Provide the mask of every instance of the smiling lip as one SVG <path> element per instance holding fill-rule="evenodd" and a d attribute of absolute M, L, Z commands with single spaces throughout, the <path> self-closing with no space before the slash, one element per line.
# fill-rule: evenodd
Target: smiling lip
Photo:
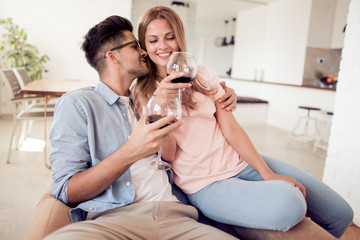
<path fill-rule="evenodd" d="M 166 58 L 170 56 L 172 54 L 169 52 L 165 53 L 160 53 L 156 55 L 159 56 L 161 58 Z"/>

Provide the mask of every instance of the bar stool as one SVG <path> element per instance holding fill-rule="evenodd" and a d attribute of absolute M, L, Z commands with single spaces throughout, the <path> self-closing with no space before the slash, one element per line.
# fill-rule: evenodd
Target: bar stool
<path fill-rule="evenodd" d="M 315 141 L 318 137 L 317 138 L 318 133 L 317 122 L 317 118 L 310 115 L 312 110 L 313 111 L 320 111 L 321 109 L 319 108 L 307 106 L 300 106 L 297 108 L 307 110 L 307 115 L 305 116 L 300 116 L 293 130 L 289 133 L 288 138 L 289 139 L 297 140 L 303 142 L 305 147 L 307 142 L 311 142 Z M 315 130 L 316 137 L 311 132 L 309 128 L 311 124 L 312 124 Z M 304 124 L 303 130 L 300 134 L 299 132 L 301 129 L 301 125 L 302 121 Z"/>
<path fill-rule="evenodd" d="M 324 124 L 323 129 L 324 130 L 320 132 L 318 138 L 315 140 L 313 150 L 315 153 L 318 147 L 324 150 L 327 150 L 328 146 L 328 141 L 330 134 L 331 122 L 333 114 L 333 112 L 329 111 L 322 111 L 324 114 L 328 116 L 327 119 L 321 124 Z"/>

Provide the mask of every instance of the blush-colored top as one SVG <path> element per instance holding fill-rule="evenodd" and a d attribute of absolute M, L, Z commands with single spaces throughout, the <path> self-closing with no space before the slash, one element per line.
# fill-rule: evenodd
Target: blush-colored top
<path fill-rule="evenodd" d="M 217 74 L 210 68 L 203 66 L 199 66 L 197 76 L 202 83 L 206 86 L 217 89 L 217 92 L 211 95 L 206 95 L 196 92 L 193 97 L 197 104 L 197 109 L 188 111 L 183 111 L 184 124 L 173 133 L 175 137 L 177 146 L 175 159 L 172 163 L 172 168 L 174 172 L 174 182 L 187 194 L 195 193 L 211 183 L 234 176 L 240 172 L 248 165 L 225 139 L 215 116 L 216 109 L 214 101 L 221 97 L 225 92 L 221 86 Z"/>

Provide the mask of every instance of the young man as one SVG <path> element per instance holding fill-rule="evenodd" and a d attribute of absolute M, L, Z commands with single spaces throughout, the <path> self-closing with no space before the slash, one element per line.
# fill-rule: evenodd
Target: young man
<path fill-rule="evenodd" d="M 89 64 L 97 70 L 100 80 L 96 87 L 90 87 L 70 92 L 64 95 L 57 104 L 50 138 L 52 149 L 50 160 L 52 166 L 54 183 L 52 193 L 57 199 L 74 208 L 69 212 L 73 223 L 50 235 L 45 239 L 236 239 L 230 235 L 215 228 L 197 222 L 198 213 L 194 207 L 181 204 L 173 194 L 168 175 L 165 171 L 149 169 L 148 164 L 170 132 L 181 126 L 182 120 L 163 128 L 161 127 L 174 120 L 176 116 L 168 116 L 152 124 L 147 124 L 145 114 L 137 121 L 132 109 L 132 104 L 129 88 L 134 79 L 149 73 L 145 60 L 146 52 L 142 50 L 132 33 L 132 25 L 128 20 L 118 16 L 111 16 L 90 29 L 86 36 L 82 46 Z M 185 87 L 186 83 L 181 83 L 175 87 Z M 175 73 L 167 78 L 178 78 Z"/>

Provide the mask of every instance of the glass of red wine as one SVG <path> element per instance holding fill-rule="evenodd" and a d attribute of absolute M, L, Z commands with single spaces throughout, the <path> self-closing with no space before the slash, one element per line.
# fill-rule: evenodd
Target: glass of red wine
<path fill-rule="evenodd" d="M 158 95 L 156 96 L 152 96 L 147 104 L 146 108 L 146 112 L 149 123 L 152 123 L 164 117 L 168 116 L 172 114 L 177 114 L 177 118 L 175 120 L 168 123 L 161 128 L 166 127 L 166 126 L 176 122 L 181 118 L 182 112 L 181 103 L 179 98 L 171 98 Z M 170 164 L 166 162 L 161 159 L 162 149 L 162 145 L 160 147 L 157 158 L 152 160 L 149 167 L 162 170 L 167 170 L 171 168 Z"/>
<path fill-rule="evenodd" d="M 185 74 L 182 77 L 174 79 L 170 82 L 177 83 L 188 83 L 192 81 L 195 77 L 197 73 L 197 65 L 194 57 L 192 53 L 188 52 L 173 52 L 170 57 L 168 62 L 167 63 L 166 68 L 166 72 L 168 75 L 174 72 L 181 72 Z M 181 101 L 181 89 L 179 89 L 179 98 Z"/>

